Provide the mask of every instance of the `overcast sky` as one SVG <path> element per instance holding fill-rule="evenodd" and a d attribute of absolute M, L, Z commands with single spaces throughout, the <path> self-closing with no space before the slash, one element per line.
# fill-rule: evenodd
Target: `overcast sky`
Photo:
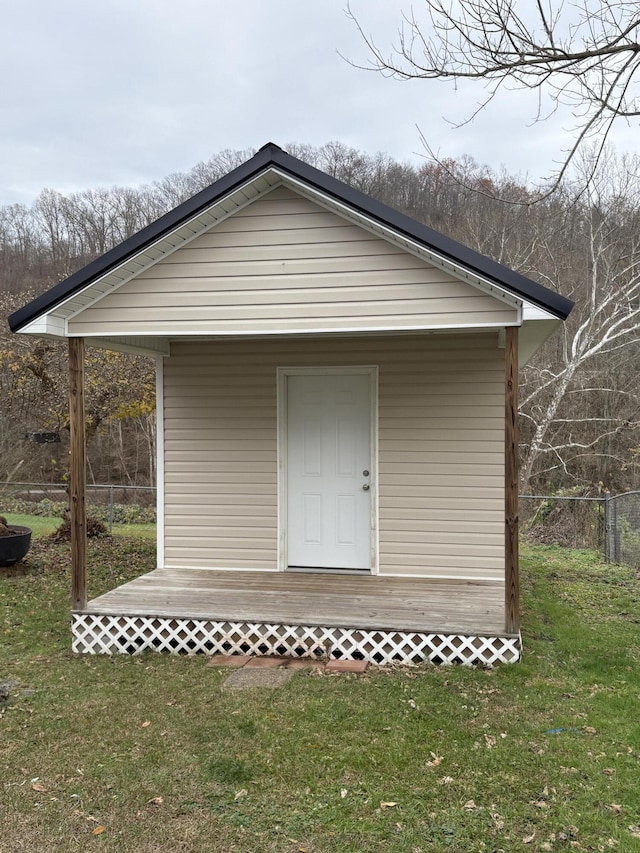
<path fill-rule="evenodd" d="M 444 120 L 465 118 L 483 93 L 472 87 L 456 92 L 450 85 L 435 81 L 398 82 L 350 66 L 338 53 L 365 64 L 367 51 L 345 10 L 345 0 L 64 0 L 23 0 L 3 3 L 0 37 L 0 204 L 30 203 L 45 186 L 65 192 L 101 186 L 142 184 L 188 168 L 224 149 L 245 149 L 273 141 L 284 147 L 291 141 L 318 145 L 334 139 L 372 154 L 381 150 L 399 159 L 417 160 L 423 152 L 416 124 L 441 156 L 472 155 L 476 160 L 536 179 L 548 173 L 567 139 L 560 120 L 529 126 L 535 107 L 525 93 L 511 93 L 472 124 L 456 131 Z M 364 27 L 381 45 L 390 44 L 399 25 L 399 12 L 410 0 L 352 0 L 351 7 Z"/>

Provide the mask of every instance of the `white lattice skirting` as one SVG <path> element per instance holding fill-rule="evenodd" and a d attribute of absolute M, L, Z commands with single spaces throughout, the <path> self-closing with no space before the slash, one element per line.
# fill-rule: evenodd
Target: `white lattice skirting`
<path fill-rule="evenodd" d="M 217 621 L 197 619 L 74 613 L 72 619 L 73 652 L 89 654 L 133 654 L 149 650 L 191 655 L 220 653 L 365 660 L 378 664 L 430 662 L 440 664 L 484 665 L 517 662 L 521 653 L 520 637 L 496 637 L 332 627 Z"/>

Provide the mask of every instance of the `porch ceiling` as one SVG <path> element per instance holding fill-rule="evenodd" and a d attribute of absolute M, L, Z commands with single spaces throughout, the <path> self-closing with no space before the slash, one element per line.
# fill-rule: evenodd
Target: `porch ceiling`
<path fill-rule="evenodd" d="M 82 613 L 130 616 L 156 616 L 179 619 L 185 618 L 232 621 L 316 625 L 335 627 L 492 636 L 504 636 L 504 584 L 498 583 L 427 579 L 382 577 L 363 574 L 342 575 L 318 572 L 283 572 L 221 571 L 202 569 L 157 569 L 90 601 Z"/>

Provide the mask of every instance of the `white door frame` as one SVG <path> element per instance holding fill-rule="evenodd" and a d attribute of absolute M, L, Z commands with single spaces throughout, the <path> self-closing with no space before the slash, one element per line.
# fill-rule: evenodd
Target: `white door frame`
<path fill-rule="evenodd" d="M 278 443 L 277 454 L 278 458 L 277 471 L 278 532 L 277 564 L 280 571 L 288 569 L 288 496 L 287 492 L 288 424 L 288 377 L 294 375 L 338 375 L 353 374 L 370 375 L 370 421 L 371 467 L 370 487 L 371 499 L 371 523 L 370 570 L 372 574 L 378 574 L 378 516 L 378 366 L 356 366 L 282 367 L 277 368 L 277 427 Z"/>

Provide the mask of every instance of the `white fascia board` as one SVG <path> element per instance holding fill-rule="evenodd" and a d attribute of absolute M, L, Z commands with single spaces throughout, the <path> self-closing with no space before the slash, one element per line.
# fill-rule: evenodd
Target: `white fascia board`
<path fill-rule="evenodd" d="M 153 337 L 172 340 L 197 337 L 204 339 L 254 338 L 259 337 L 288 336 L 331 335 L 335 336 L 380 333 L 427 332 L 431 333 L 455 331 L 478 331 L 504 328 L 507 325 L 517 326 L 521 323 L 517 320 L 512 323 L 497 322 L 479 323 L 463 323 L 442 325 L 410 324 L 399 326 L 340 327 L 323 327 L 304 329 L 293 329 L 223 330 L 194 328 L 187 331 L 177 331 L 175 328 L 150 332 L 136 331 L 135 338 Z M 89 345 L 92 338 L 115 339 L 122 335 L 121 330 L 112 332 L 84 333 L 76 337 L 84 337 Z"/>
<path fill-rule="evenodd" d="M 133 354 L 157 357 L 159 355 L 164 356 L 170 354 L 170 347 L 168 339 L 161 335 L 155 334 L 151 336 L 135 335 L 136 339 L 148 337 L 148 341 L 140 342 L 131 340 L 121 334 L 115 333 L 112 337 L 106 336 L 102 333 L 98 335 L 69 335 L 66 320 L 52 313 L 42 315 L 18 331 L 18 333 L 43 338 L 58 340 L 73 337 L 82 337 L 86 339 L 87 345 L 98 348 Z"/>
<path fill-rule="evenodd" d="M 434 251 L 430 250 L 409 238 L 338 201 L 275 169 L 282 179 L 282 183 L 329 210 L 337 213 L 344 218 L 354 222 L 370 232 L 383 237 L 413 254 L 444 270 L 460 280 L 475 287 L 512 307 L 520 307 L 524 301 L 489 280 L 472 273 L 462 265 L 456 263 Z"/>
<path fill-rule="evenodd" d="M 524 300 L 523 305 L 523 321 L 546 320 L 557 320 L 557 317 L 541 308 Z"/>
<path fill-rule="evenodd" d="M 24 334 L 45 337 L 66 337 L 66 324 L 63 318 L 56 315 L 52 312 L 41 315 L 37 318 L 18 331 L 18 334 Z"/>

